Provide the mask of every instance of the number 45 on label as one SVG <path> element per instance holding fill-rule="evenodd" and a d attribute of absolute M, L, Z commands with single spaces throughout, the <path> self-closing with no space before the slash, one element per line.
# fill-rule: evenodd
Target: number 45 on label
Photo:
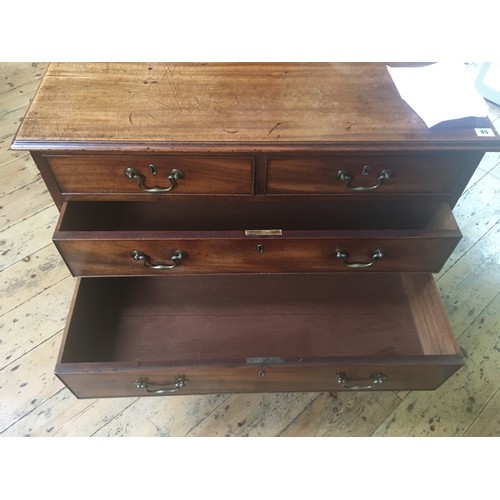
<path fill-rule="evenodd" d="M 495 137 L 494 131 L 490 128 L 475 128 L 475 131 L 478 136 L 483 137 Z"/>

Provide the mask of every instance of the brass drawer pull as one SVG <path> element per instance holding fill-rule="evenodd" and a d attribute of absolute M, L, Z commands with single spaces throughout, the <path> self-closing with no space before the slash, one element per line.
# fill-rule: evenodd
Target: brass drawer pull
<path fill-rule="evenodd" d="M 172 169 L 167 179 L 170 183 L 170 187 L 164 187 L 156 186 L 150 187 L 146 186 L 145 181 L 145 176 L 139 173 L 136 169 L 129 167 L 124 170 L 124 173 L 127 178 L 138 181 L 138 187 L 145 192 L 152 193 L 162 193 L 172 191 L 177 185 L 177 180 L 182 179 L 186 176 L 183 170 L 177 169 Z M 155 176 L 156 168 L 154 165 L 150 165 L 150 169 Z"/>
<path fill-rule="evenodd" d="M 349 385 L 349 379 L 344 371 L 337 374 L 336 380 L 338 384 L 341 384 L 344 388 L 352 390 L 362 390 L 371 389 L 375 386 L 383 383 L 387 377 L 380 372 L 375 373 L 371 378 L 371 379 L 367 385 Z"/>
<path fill-rule="evenodd" d="M 379 175 L 377 184 L 370 186 L 351 186 L 352 177 L 350 173 L 346 170 L 342 170 L 338 171 L 337 175 L 337 179 L 344 183 L 347 188 L 353 191 L 368 191 L 376 189 L 380 187 L 384 182 L 389 180 L 393 176 L 392 172 L 388 169 L 383 169 Z"/>
<path fill-rule="evenodd" d="M 133 250 L 130 254 L 131 258 L 137 261 L 143 261 L 144 266 L 150 269 L 157 270 L 165 270 L 172 269 L 176 267 L 180 264 L 183 259 L 187 257 L 187 252 L 180 250 L 176 250 L 171 258 L 173 264 L 162 264 L 164 263 L 152 264 L 151 259 L 148 255 L 143 252 L 139 250 Z"/>
<path fill-rule="evenodd" d="M 135 384 L 138 389 L 145 389 L 146 392 L 152 394 L 162 394 L 173 393 L 178 391 L 185 386 L 188 380 L 185 376 L 180 376 L 175 379 L 174 385 L 167 387 L 163 387 L 156 389 L 150 389 L 150 386 L 163 386 L 164 384 L 153 383 L 139 380 Z"/>
<path fill-rule="evenodd" d="M 371 267 L 376 261 L 380 259 L 384 256 L 383 252 L 379 249 L 374 250 L 371 256 L 371 261 L 366 263 L 356 263 L 348 262 L 349 255 L 346 251 L 338 248 L 335 252 L 336 257 L 341 260 L 341 264 L 346 267 L 353 268 L 364 268 Z"/>

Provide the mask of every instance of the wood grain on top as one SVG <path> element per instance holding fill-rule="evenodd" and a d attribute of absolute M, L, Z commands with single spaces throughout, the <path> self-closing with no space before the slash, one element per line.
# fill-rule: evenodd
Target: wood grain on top
<path fill-rule="evenodd" d="M 282 142 L 295 147 L 351 148 L 355 144 L 376 149 L 383 143 L 384 147 L 435 148 L 493 150 L 500 148 L 498 138 L 478 138 L 474 131 L 474 124 L 457 124 L 429 130 L 415 112 L 402 100 L 383 63 L 149 63 L 97 63 L 73 64 L 57 63 L 51 64 L 13 143 L 13 149 L 42 149 L 76 148 L 84 142 L 87 148 L 117 147 L 124 149 L 196 150 L 198 146 L 215 151 L 223 151 L 243 149 L 259 151 L 280 150 Z"/>

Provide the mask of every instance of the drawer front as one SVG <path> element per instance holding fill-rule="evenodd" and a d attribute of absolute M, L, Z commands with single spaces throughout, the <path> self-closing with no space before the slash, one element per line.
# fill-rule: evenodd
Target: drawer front
<path fill-rule="evenodd" d="M 209 205 L 189 205 L 173 202 L 129 203 L 67 202 L 64 207 L 53 239 L 73 274 L 77 276 L 150 275 L 221 273 L 366 272 L 378 271 L 417 272 L 438 272 L 462 237 L 447 203 L 412 204 L 408 207 L 381 203 L 394 208 L 371 210 L 370 214 L 360 211 L 358 202 L 333 209 L 322 205 L 306 213 L 313 221 L 303 220 L 303 215 L 282 217 L 273 213 L 273 208 L 283 210 L 273 204 L 244 204 L 227 215 L 225 202 Z M 308 229 L 308 224 L 317 225 L 317 229 Z M 254 229 L 263 223 L 265 229 Z M 251 229 L 244 229 L 246 222 Z"/>
<path fill-rule="evenodd" d="M 94 370 L 85 369 L 58 364 L 56 374 L 78 398 L 124 397 L 222 393 L 267 392 L 295 392 L 405 390 L 434 390 L 463 364 L 458 357 L 448 356 L 435 356 L 433 360 L 423 358 L 419 361 L 413 360 L 407 363 L 356 363 L 350 364 L 340 363 L 329 366 L 298 366 L 278 367 L 265 365 L 228 368 L 214 367 L 209 368 L 185 367 L 158 369 L 113 369 L 105 364 L 96 365 Z"/>
<path fill-rule="evenodd" d="M 469 157 L 464 154 L 410 154 L 412 155 L 360 156 L 351 156 L 268 158 L 266 192 L 270 194 L 348 194 L 360 196 L 364 194 L 418 194 L 449 195 L 455 190 L 469 163 Z"/>
<path fill-rule="evenodd" d="M 300 238 L 260 238 L 242 239 L 238 237 L 193 239 L 136 240 L 130 239 L 86 240 L 56 240 L 56 245 L 74 276 L 140 275 L 144 276 L 207 273 L 240 273 L 347 272 L 439 272 L 459 240 L 458 236 L 446 235 L 422 238 L 404 237 L 361 237 L 356 238 L 310 237 L 305 234 Z"/>
<path fill-rule="evenodd" d="M 135 195 L 145 198 L 155 195 L 173 195 L 230 194 L 249 195 L 253 193 L 254 158 L 224 157 L 146 156 L 119 156 L 87 155 L 59 156 L 45 157 L 61 194 L 66 195 L 79 194 L 104 195 L 108 194 L 121 195 Z"/>

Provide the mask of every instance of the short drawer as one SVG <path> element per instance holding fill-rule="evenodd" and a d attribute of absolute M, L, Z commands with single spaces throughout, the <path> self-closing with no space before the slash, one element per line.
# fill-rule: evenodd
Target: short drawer
<path fill-rule="evenodd" d="M 45 157 L 59 190 L 62 195 L 92 195 L 96 196 L 113 194 L 117 200 L 119 195 L 134 195 L 146 199 L 156 195 L 168 196 L 175 195 L 225 194 L 248 195 L 253 193 L 254 158 L 230 157 L 178 156 L 153 155 L 149 156 L 79 155 L 55 155 Z"/>
<path fill-rule="evenodd" d="M 161 203 L 68 202 L 63 208 L 58 226 L 54 235 L 54 241 L 74 276 L 163 275 L 201 273 L 316 272 L 438 272 L 462 237 L 449 207 L 446 203 L 418 203 L 404 202 L 363 205 L 356 203 L 303 203 L 295 200 L 291 202 L 233 203 L 229 212 L 225 201 L 199 203 L 181 202 L 170 204 Z"/>
<path fill-rule="evenodd" d="M 360 196 L 368 194 L 416 194 L 449 195 L 454 192 L 469 163 L 469 157 L 462 153 L 424 153 L 413 153 L 402 155 L 331 156 L 325 157 L 277 157 L 268 159 L 266 192 L 270 194 L 347 194 Z"/>
<path fill-rule="evenodd" d="M 300 275 L 174 276 L 170 279 L 154 278 L 84 278 L 79 280 L 55 372 L 77 397 L 147 396 L 237 392 L 320 391 L 343 390 L 422 390 L 435 389 L 462 365 L 462 360 L 431 275 L 425 274 L 384 274 L 365 276 L 344 274 L 340 275 Z"/>

